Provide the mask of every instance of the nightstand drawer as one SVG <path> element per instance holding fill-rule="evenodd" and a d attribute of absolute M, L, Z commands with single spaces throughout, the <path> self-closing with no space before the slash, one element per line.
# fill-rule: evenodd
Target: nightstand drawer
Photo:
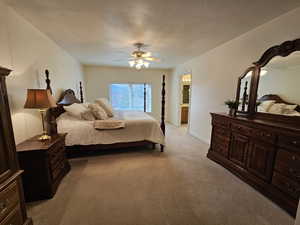
<path fill-rule="evenodd" d="M 62 151 L 62 150 L 64 147 L 64 142 L 62 141 L 57 142 L 54 146 L 53 146 L 49 149 L 48 153 L 50 156 L 53 155 L 57 154 L 58 152 Z"/>
<path fill-rule="evenodd" d="M 4 219 L 19 202 L 20 202 L 18 189 L 17 187 L 17 183 L 15 182 L 11 184 L 0 193 L 0 221 Z"/>
<path fill-rule="evenodd" d="M 61 161 L 53 171 L 52 169 L 52 177 L 53 181 L 55 181 L 63 171 L 65 167 L 65 162 L 63 161 Z"/>
<path fill-rule="evenodd" d="M 20 209 L 20 205 L 17 205 L 11 212 L 0 224 L 1 225 L 22 225 L 23 223 L 23 221 L 22 214 Z"/>

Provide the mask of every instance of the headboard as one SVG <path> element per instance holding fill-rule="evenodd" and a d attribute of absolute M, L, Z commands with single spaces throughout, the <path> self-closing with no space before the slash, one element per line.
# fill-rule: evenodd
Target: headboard
<path fill-rule="evenodd" d="M 273 94 L 267 94 L 269 95 L 265 95 L 258 99 L 260 100 L 257 101 L 261 102 L 265 101 L 274 100 L 276 104 L 277 103 L 283 103 L 289 105 L 296 105 L 298 106 L 294 109 L 298 112 L 300 112 L 300 106 L 297 104 L 290 103 L 283 100 L 280 96 Z"/>
<path fill-rule="evenodd" d="M 47 130 L 49 135 L 57 134 L 57 127 L 56 120 L 61 114 L 65 112 L 63 106 L 71 105 L 75 103 L 83 103 L 83 96 L 82 85 L 80 81 L 80 99 L 82 100 L 77 99 L 74 90 L 70 89 L 65 90 L 61 95 L 57 103 L 57 107 L 51 108 L 48 109 L 46 114 Z M 47 70 L 45 71 L 46 77 L 46 82 L 47 86 L 46 89 L 50 89 L 51 90 L 49 75 L 49 71 Z"/>

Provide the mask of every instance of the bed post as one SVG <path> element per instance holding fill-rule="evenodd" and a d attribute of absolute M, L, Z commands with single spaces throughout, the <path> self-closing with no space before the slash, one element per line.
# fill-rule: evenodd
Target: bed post
<path fill-rule="evenodd" d="M 46 78 L 45 82 L 46 80 L 46 89 L 49 89 L 51 94 L 52 94 L 52 90 L 50 85 L 51 81 L 49 78 L 49 70 L 46 69 L 45 72 Z"/>
<path fill-rule="evenodd" d="M 52 108 L 49 108 L 46 112 L 46 121 L 47 131 L 50 136 L 58 134 L 57 133 L 57 127 L 55 117 L 54 119 L 51 115 Z M 49 77 L 49 70 L 46 69 L 45 71 L 46 79 L 46 89 L 51 91 L 49 92 L 53 95 L 51 85 L 51 81 Z"/>
<path fill-rule="evenodd" d="M 81 80 L 79 84 L 80 84 L 80 102 L 83 103 L 84 102 L 83 95 L 82 84 Z"/>
<path fill-rule="evenodd" d="M 144 83 L 144 112 L 146 112 L 146 83 Z"/>
<path fill-rule="evenodd" d="M 161 99 L 161 129 L 164 135 L 165 135 L 165 75 L 163 75 L 162 78 L 162 82 Z M 164 150 L 164 145 L 160 145 L 161 149 L 161 152 L 165 151 Z"/>

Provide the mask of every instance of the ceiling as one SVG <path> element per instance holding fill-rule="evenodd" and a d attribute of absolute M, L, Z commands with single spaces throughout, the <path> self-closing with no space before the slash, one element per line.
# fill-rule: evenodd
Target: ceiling
<path fill-rule="evenodd" d="M 149 45 L 146 50 L 153 52 L 155 56 L 161 58 L 160 62 L 151 64 L 151 67 L 162 68 L 170 68 L 180 63 L 184 62 L 242 34 L 282 14 L 300 6 L 299 0 L 196 0 L 84 0 L 0 0 L 14 8 L 16 12 L 24 17 L 37 28 L 48 36 L 84 64 L 120 66 L 128 66 L 127 58 L 134 49 L 132 43 L 143 42 Z"/>

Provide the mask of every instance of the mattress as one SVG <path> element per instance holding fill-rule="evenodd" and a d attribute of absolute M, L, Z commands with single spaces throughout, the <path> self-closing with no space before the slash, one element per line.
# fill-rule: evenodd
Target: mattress
<path fill-rule="evenodd" d="M 83 145 L 110 144 L 131 142 L 144 141 L 148 141 L 164 145 L 165 141 L 165 137 L 160 127 L 159 122 L 146 113 L 139 111 L 116 111 L 114 117 L 110 118 L 110 120 L 116 119 L 125 121 L 125 128 L 112 130 L 96 130 L 94 127 L 94 121 L 81 120 L 72 116 L 65 112 L 57 118 L 57 128 L 59 133 L 67 133 L 66 140 L 66 146 Z"/>

